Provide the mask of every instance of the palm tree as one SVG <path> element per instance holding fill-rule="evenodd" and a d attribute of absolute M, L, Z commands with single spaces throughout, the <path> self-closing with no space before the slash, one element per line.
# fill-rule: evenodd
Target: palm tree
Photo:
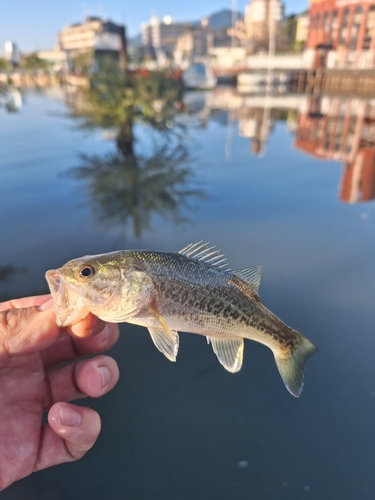
<path fill-rule="evenodd" d="M 176 126 L 175 118 L 180 107 L 181 91 L 178 85 L 161 72 L 154 72 L 146 75 L 132 74 L 127 70 L 123 71 L 115 60 L 104 58 L 93 63 L 94 71 L 89 80 L 89 87 L 75 93 L 76 97 L 73 103 L 73 116 L 81 118 L 83 128 L 115 129 L 117 152 L 103 157 L 82 155 L 82 165 L 74 170 L 74 176 L 85 182 L 93 208 L 100 222 L 119 224 L 124 227 L 131 221 L 135 237 L 141 237 L 142 231 L 150 228 L 154 217 L 171 217 L 176 223 L 184 220 L 183 211 L 194 200 L 203 198 L 205 194 L 202 190 L 192 187 L 192 171 L 189 165 L 191 159 L 187 148 L 180 140 L 180 127 Z M 158 145 L 148 154 L 136 152 L 134 125 L 140 122 L 158 133 Z"/>
<path fill-rule="evenodd" d="M 78 94 L 73 111 L 74 116 L 82 118 L 84 127 L 116 128 L 117 132 L 116 143 L 118 149 L 126 159 L 134 157 L 134 125 L 138 122 L 142 122 L 161 132 L 166 132 L 170 130 L 180 102 L 181 92 L 179 87 L 161 72 L 153 72 L 145 76 L 122 71 L 117 62 L 108 57 L 101 60 L 96 61 L 97 70 L 91 75 L 89 87 Z"/>

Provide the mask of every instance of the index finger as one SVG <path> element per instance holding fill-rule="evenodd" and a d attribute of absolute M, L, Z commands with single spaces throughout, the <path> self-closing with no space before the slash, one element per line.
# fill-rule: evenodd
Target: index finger
<path fill-rule="evenodd" d="M 0 312 L 11 309 L 18 309 L 28 307 L 36 306 L 40 306 L 51 299 L 52 296 L 49 294 L 44 294 L 46 295 L 33 296 L 10 300 L 5 302 L 0 303 Z"/>
<path fill-rule="evenodd" d="M 87 316 L 81 319 L 77 322 L 71 325 L 64 327 L 65 331 L 67 331 L 70 335 L 74 337 L 85 338 L 93 336 L 97 334 L 103 330 L 106 324 L 106 323 L 90 312 Z"/>

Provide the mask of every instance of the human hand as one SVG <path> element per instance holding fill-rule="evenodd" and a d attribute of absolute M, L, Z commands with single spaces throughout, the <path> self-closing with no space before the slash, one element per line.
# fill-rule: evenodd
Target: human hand
<path fill-rule="evenodd" d="M 100 417 L 93 409 L 69 404 L 69 401 L 87 396 L 100 397 L 112 389 L 118 381 L 119 373 L 116 362 L 108 356 L 100 355 L 93 358 L 66 363 L 88 354 L 100 353 L 112 347 L 117 340 L 119 333 L 117 325 L 103 322 L 91 314 L 71 327 L 59 328 L 56 324 L 51 295 L 18 299 L 0 304 L 0 491 L 16 481 L 36 471 L 55 465 L 80 459 L 94 444 L 101 429 Z M 48 423 L 42 425 L 42 414 L 48 410 Z"/>

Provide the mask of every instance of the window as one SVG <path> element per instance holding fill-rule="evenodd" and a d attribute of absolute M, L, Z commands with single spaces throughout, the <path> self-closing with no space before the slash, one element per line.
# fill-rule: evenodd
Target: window
<path fill-rule="evenodd" d="M 350 12 L 348 8 L 345 8 L 343 13 L 341 25 L 339 41 L 340 44 L 346 44 L 346 42 L 348 35 L 348 28 L 349 14 Z"/>
<path fill-rule="evenodd" d="M 349 47 L 352 51 L 353 50 L 357 47 L 358 35 L 362 19 L 363 14 L 363 10 L 361 6 L 357 6 L 355 10 L 355 14 L 354 15 L 353 20 L 350 37 Z"/>
<path fill-rule="evenodd" d="M 320 29 L 320 15 L 321 14 L 317 13 L 315 19 L 315 29 Z"/>
<path fill-rule="evenodd" d="M 330 26 L 330 19 L 329 12 L 326 11 L 324 14 L 323 28 L 326 33 L 329 31 Z"/>
<path fill-rule="evenodd" d="M 365 27 L 365 33 L 363 42 L 362 47 L 364 49 L 369 49 L 371 44 L 372 38 L 374 36 L 375 28 L 375 5 L 374 5 L 372 6 L 371 6 L 367 14 L 366 22 Z"/>

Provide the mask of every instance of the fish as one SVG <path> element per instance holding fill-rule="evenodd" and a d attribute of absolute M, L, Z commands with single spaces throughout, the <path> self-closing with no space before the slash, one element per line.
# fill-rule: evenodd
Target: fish
<path fill-rule="evenodd" d="M 239 372 L 243 364 L 244 338 L 261 343 L 271 349 L 279 372 L 286 387 L 293 396 L 299 397 L 303 387 L 305 361 L 318 349 L 309 339 L 285 324 L 262 304 L 258 293 L 262 268 L 258 266 L 252 266 L 241 270 L 233 271 L 229 268 L 226 257 L 216 248 L 202 242 L 187 245 L 177 253 L 146 250 L 125 250 L 84 257 L 71 260 L 60 268 L 47 271 L 46 278 L 53 298 L 57 324 L 62 327 L 68 326 L 87 316 L 90 312 L 105 321 L 117 323 L 126 322 L 146 327 L 156 347 L 171 361 L 176 361 L 179 345 L 179 331 L 205 336 L 223 367 L 231 373 Z"/>

